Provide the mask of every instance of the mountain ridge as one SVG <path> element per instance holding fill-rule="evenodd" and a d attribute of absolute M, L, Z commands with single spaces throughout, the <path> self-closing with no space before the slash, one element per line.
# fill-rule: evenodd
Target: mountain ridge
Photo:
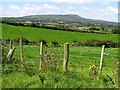
<path fill-rule="evenodd" d="M 63 14 L 65 15 L 61 14 L 47 14 L 45 15 L 31 15 L 20 17 L 3 17 L 3 19 L 7 19 L 18 22 L 19 21 L 25 21 L 40 22 L 54 22 L 61 21 L 67 23 L 74 23 L 89 24 L 97 24 L 112 25 L 117 24 L 117 22 L 108 21 L 96 19 L 93 19 L 85 18 L 75 14 Z"/>

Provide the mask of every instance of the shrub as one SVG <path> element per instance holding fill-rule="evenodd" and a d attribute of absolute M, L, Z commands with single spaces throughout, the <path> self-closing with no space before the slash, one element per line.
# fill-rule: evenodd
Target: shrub
<path fill-rule="evenodd" d="M 80 46 L 81 44 L 82 43 L 75 40 L 72 42 L 72 46 Z"/>
<path fill-rule="evenodd" d="M 10 43 L 10 39 L 6 39 L 5 41 L 7 45 L 8 44 Z"/>
<path fill-rule="evenodd" d="M 38 43 L 34 41 L 30 41 L 29 44 L 30 45 L 36 45 Z"/>
<path fill-rule="evenodd" d="M 19 43 L 19 40 L 22 39 L 22 43 L 26 45 L 29 45 L 30 42 L 28 42 L 30 41 L 24 38 L 19 38 L 14 40 L 15 43 Z"/>
<path fill-rule="evenodd" d="M 89 46 L 96 46 L 94 47 L 105 45 L 106 48 L 110 48 L 111 47 L 116 48 L 120 46 L 119 43 L 114 42 L 109 40 L 86 40 L 88 41 L 84 42 L 84 45 Z"/>
<path fill-rule="evenodd" d="M 47 43 L 48 42 L 44 40 L 40 40 L 39 42 L 43 42 L 44 47 L 45 46 L 48 46 Z"/>
<path fill-rule="evenodd" d="M 56 41 L 52 41 L 51 44 L 53 46 L 59 46 L 59 43 Z"/>

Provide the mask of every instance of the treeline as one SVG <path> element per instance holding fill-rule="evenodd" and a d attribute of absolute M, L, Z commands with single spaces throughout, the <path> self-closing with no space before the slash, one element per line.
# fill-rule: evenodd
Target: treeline
<path fill-rule="evenodd" d="M 105 45 L 106 48 L 119 48 L 120 46 L 120 42 L 114 42 L 110 40 L 98 40 L 92 39 L 94 40 L 88 40 L 84 42 L 74 41 L 73 40 L 72 46 L 84 46 L 97 47 L 102 47 L 100 46 Z"/>
<path fill-rule="evenodd" d="M 49 26 L 43 23 L 41 24 L 36 23 L 32 22 L 33 23 L 28 23 L 26 24 L 25 22 L 21 22 L 17 23 L 19 22 L 15 22 L 4 20 L 1 22 L 3 23 L 16 26 L 22 26 L 27 27 L 28 26 L 29 27 L 42 28 L 56 30 L 68 31 L 75 32 L 80 32 L 91 33 L 95 33 L 106 34 L 107 32 L 106 33 L 104 29 L 101 31 L 98 30 L 100 29 L 93 27 L 89 28 L 89 30 L 85 30 L 73 29 L 69 27 L 66 27 L 62 26 L 59 24 L 56 26 Z M 116 34 L 120 34 L 120 30 L 116 27 L 117 28 L 112 28 L 111 31 L 111 33 Z M 96 31 L 97 31 L 97 32 L 96 33 Z M 99 32 L 98 33 L 98 31 L 99 31 Z"/>
<path fill-rule="evenodd" d="M 79 41 L 74 40 L 73 42 L 69 43 L 71 46 L 82 46 L 97 47 L 102 47 L 100 46 L 105 45 L 106 48 L 119 48 L 120 46 L 120 42 L 114 42 L 110 40 L 98 40 L 93 39 L 93 40 Z M 28 39 L 22 38 L 21 38 L 23 42 L 24 45 L 37 45 L 41 42 L 43 42 L 44 47 L 45 46 L 50 46 L 48 45 L 60 47 L 63 45 L 58 42 L 59 41 L 54 40 L 49 43 L 45 40 L 42 39 L 37 42 L 35 41 L 29 41 Z M 14 44 L 19 44 L 19 42 L 20 38 L 15 39 L 13 40 Z M 8 39 L 4 41 L 6 42 L 4 43 L 9 44 L 10 43 L 10 39 Z"/>

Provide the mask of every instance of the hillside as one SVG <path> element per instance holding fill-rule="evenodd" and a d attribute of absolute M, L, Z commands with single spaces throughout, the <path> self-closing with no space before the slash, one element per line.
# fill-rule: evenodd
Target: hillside
<path fill-rule="evenodd" d="M 3 18 L 3 20 L 8 19 L 6 20 L 18 22 L 22 21 L 20 22 L 25 21 L 40 22 L 56 22 L 60 21 L 64 23 L 73 23 L 74 21 L 74 23 L 89 24 L 98 24 L 109 25 L 118 24 L 114 22 L 105 21 L 101 20 L 89 19 L 76 15 L 72 14 L 68 14 L 66 15 L 33 15 L 21 17 L 14 17 L 6 18 L 8 17 Z"/>
<path fill-rule="evenodd" d="M 79 41 L 83 41 L 95 39 L 98 40 L 111 40 L 115 42 L 118 42 L 118 35 L 116 34 L 102 34 L 88 33 L 84 33 L 80 32 L 82 33 L 74 32 L 63 31 L 57 30 L 47 29 L 41 28 L 27 27 L 19 26 L 15 26 L 4 24 L 2 24 L 2 37 L 3 41 L 4 41 L 10 38 L 13 39 L 14 39 L 18 38 L 23 37 L 29 40 L 36 41 L 38 41 L 42 39 L 46 40 L 48 42 L 55 41 L 53 40 L 60 42 L 58 43 L 73 42 L 74 40 Z"/>

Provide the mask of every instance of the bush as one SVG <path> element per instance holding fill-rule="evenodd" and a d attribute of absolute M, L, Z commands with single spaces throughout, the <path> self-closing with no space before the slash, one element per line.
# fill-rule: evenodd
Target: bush
<path fill-rule="evenodd" d="M 82 43 L 75 40 L 72 42 L 72 46 L 80 46 L 81 44 Z"/>
<path fill-rule="evenodd" d="M 10 43 L 10 39 L 6 39 L 5 41 L 7 45 L 8 44 Z"/>
<path fill-rule="evenodd" d="M 19 38 L 14 40 L 15 43 L 19 43 L 19 40 L 22 39 L 22 43 L 25 45 L 29 45 L 30 42 L 28 42 L 30 41 L 24 38 Z"/>
<path fill-rule="evenodd" d="M 56 41 L 52 41 L 51 44 L 53 46 L 59 46 L 59 43 Z"/>
<path fill-rule="evenodd" d="M 48 46 L 47 43 L 48 42 L 44 40 L 40 40 L 39 42 L 43 42 L 44 47 L 45 46 Z"/>
<path fill-rule="evenodd" d="M 120 34 L 120 31 L 117 27 L 116 29 L 112 29 L 112 33 L 115 34 Z"/>
<path fill-rule="evenodd" d="M 105 45 L 106 48 L 110 48 L 111 47 L 116 48 L 120 46 L 119 43 L 114 42 L 109 40 L 86 40 L 88 41 L 84 42 L 84 45 L 89 46 L 95 46 L 95 47 L 99 46 L 102 47 L 100 46 Z"/>
<path fill-rule="evenodd" d="M 29 44 L 30 45 L 36 45 L 38 43 L 34 41 L 30 41 Z"/>

